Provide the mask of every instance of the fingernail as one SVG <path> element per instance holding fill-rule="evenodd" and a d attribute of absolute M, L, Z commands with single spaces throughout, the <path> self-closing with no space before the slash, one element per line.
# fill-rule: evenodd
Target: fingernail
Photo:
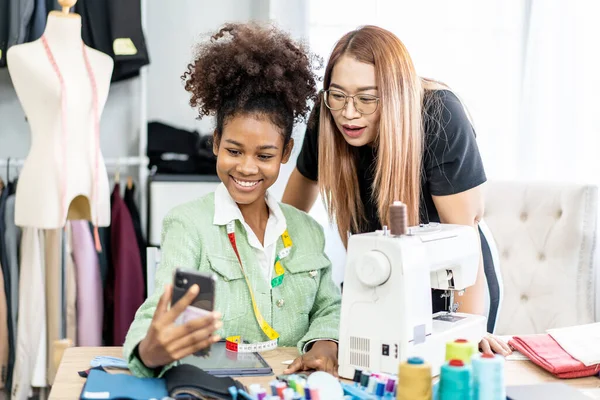
<path fill-rule="evenodd" d="M 217 335 L 214 335 L 213 337 L 213 341 L 216 342 L 220 341 L 221 340 L 221 336 Z"/>
<path fill-rule="evenodd" d="M 214 325 L 216 330 L 220 329 L 223 325 L 224 324 L 220 321 L 216 322 L 218 323 L 214 323 L 216 324 Z"/>
<path fill-rule="evenodd" d="M 222 314 L 220 312 L 216 311 L 217 312 L 213 312 L 213 317 L 216 319 L 220 319 L 222 318 Z"/>

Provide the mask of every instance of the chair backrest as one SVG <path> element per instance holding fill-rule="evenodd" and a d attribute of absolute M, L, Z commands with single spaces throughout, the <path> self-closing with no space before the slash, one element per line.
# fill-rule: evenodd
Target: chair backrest
<path fill-rule="evenodd" d="M 147 283 L 146 281 L 148 297 L 154 292 L 155 286 L 155 272 L 159 265 L 160 264 L 161 256 L 160 248 L 156 247 L 146 247 L 147 257 L 147 263 L 146 267 L 147 277 Z"/>
<path fill-rule="evenodd" d="M 597 305 L 596 240 L 598 212 L 598 187 L 587 185 L 514 182 L 488 182 L 485 186 L 485 210 L 484 219 L 493 235 L 498 250 L 504 288 L 502 302 L 495 332 L 499 334 L 520 334 L 543 333 L 548 329 L 594 322 L 600 309 Z"/>

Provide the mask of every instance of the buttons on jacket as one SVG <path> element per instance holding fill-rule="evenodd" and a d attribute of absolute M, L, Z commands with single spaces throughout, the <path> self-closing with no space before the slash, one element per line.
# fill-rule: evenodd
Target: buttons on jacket
<path fill-rule="evenodd" d="M 315 278 L 317 276 L 318 272 L 315 270 L 313 270 L 309 272 L 309 276 L 313 278 Z"/>
<path fill-rule="evenodd" d="M 284 299 L 279 299 L 278 301 L 277 299 L 276 305 L 281 308 L 282 306 L 283 308 L 284 303 Z"/>

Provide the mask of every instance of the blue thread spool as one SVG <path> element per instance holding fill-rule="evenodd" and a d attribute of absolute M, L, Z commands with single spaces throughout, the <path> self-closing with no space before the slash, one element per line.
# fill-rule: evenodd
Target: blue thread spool
<path fill-rule="evenodd" d="M 472 400 L 472 368 L 470 364 L 466 364 L 461 360 L 453 359 L 443 365 L 441 369 L 438 399 L 441 400 Z"/>
<path fill-rule="evenodd" d="M 310 387 L 307 385 L 305 385 L 304 388 L 304 392 L 305 400 L 312 400 Z"/>
<path fill-rule="evenodd" d="M 506 400 L 506 394 L 504 376 L 504 357 L 491 354 L 485 354 L 481 355 L 477 354 L 472 357 L 474 395 L 473 400 Z"/>
<path fill-rule="evenodd" d="M 272 396 L 276 396 L 277 394 L 277 385 L 279 381 L 275 380 L 273 380 L 269 383 L 271 390 L 271 394 Z"/>

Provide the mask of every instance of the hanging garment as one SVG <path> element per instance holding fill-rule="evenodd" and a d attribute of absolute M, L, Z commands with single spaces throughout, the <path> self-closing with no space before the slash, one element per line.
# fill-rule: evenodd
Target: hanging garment
<path fill-rule="evenodd" d="M 150 63 L 147 47 L 142 28 L 141 13 L 141 0 L 109 0 L 104 3 L 108 4 L 112 45 L 114 53 L 115 65 L 115 71 L 113 75 L 113 81 L 128 79 L 139 75 L 139 70 Z"/>
<path fill-rule="evenodd" d="M 20 44 L 25 43 L 28 37 L 29 25 L 35 6 L 35 0 L 9 0 L 9 35 L 7 48 Z"/>
<path fill-rule="evenodd" d="M 102 251 L 97 253 L 99 264 L 100 272 L 102 287 L 104 290 L 110 257 L 110 227 L 103 227 L 98 229 L 99 235 Z M 93 230 L 93 225 L 89 222 L 90 229 Z"/>
<path fill-rule="evenodd" d="M 76 269 L 72 252 L 72 231 L 69 223 L 67 224 L 64 242 L 65 250 L 67 278 L 66 285 L 67 307 L 67 330 L 66 334 L 68 339 L 70 339 L 74 346 L 78 346 L 77 339 L 77 311 L 76 307 L 77 295 Z"/>
<path fill-rule="evenodd" d="M 4 275 L 1 260 L 0 261 L 0 397 L 5 398 L 3 389 L 6 387 L 6 382 L 8 366 L 9 352 L 9 346 L 8 317 L 8 313 L 4 281 Z M 0 178 L 0 199 L 4 188 L 4 185 Z"/>
<path fill-rule="evenodd" d="M 12 304 L 11 298 L 10 271 L 5 245 L 4 236 L 5 238 L 5 219 L 6 201 L 10 192 L 10 184 L 4 188 L 0 194 L 0 262 L 4 279 L 4 287 L 5 297 L 7 304 L 7 312 L 8 316 L 7 320 L 9 353 L 8 358 L 8 367 L 6 373 L 6 387 L 10 389 L 12 386 L 12 376 L 15 359 L 16 333 L 16 323 L 13 325 L 13 320 L 10 316 L 10 312 Z"/>
<path fill-rule="evenodd" d="M 21 228 L 15 225 L 15 194 L 9 194 L 5 204 L 4 219 L 5 224 L 4 237 L 6 256 L 7 268 L 9 268 L 9 274 L 8 276 L 10 288 L 10 303 L 9 314 L 12 321 L 12 330 L 15 343 L 17 339 L 17 319 L 19 299 L 19 279 L 20 275 L 19 270 L 19 244 L 21 240 Z"/>
<path fill-rule="evenodd" d="M 135 201 L 136 188 L 135 183 L 132 182 L 126 186 L 124 197 L 124 201 L 131 216 L 136 236 L 137 244 L 139 249 L 141 262 L 143 279 L 145 284 L 147 282 L 146 278 L 147 274 L 146 269 L 146 249 L 147 245 L 142 232 L 141 222 L 138 208 Z M 144 298 L 147 297 L 146 285 L 144 284 Z"/>
<path fill-rule="evenodd" d="M 87 221 L 81 220 L 71 221 L 73 253 L 76 268 L 77 288 L 77 327 L 78 331 L 77 342 L 79 346 L 102 346 L 103 299 L 102 296 L 102 288 L 98 261 L 94 244 L 94 240 Z"/>
<path fill-rule="evenodd" d="M 8 48 L 9 24 L 9 4 L 10 0 L 0 0 L 0 67 L 6 67 L 6 52 Z"/>
<path fill-rule="evenodd" d="M 61 267 L 61 249 L 62 243 L 61 239 L 62 229 L 53 229 L 51 230 L 45 230 L 45 253 L 46 279 L 45 283 L 46 295 L 47 340 L 46 345 L 49 350 L 49 354 L 53 354 L 53 348 L 55 341 L 62 339 L 61 332 L 63 318 L 67 318 L 63 314 L 62 305 L 61 280 L 62 276 Z M 52 386 L 56 373 L 55 366 L 52 357 L 48 357 L 46 366 L 47 372 L 48 384 Z"/>
<path fill-rule="evenodd" d="M 113 337 L 114 297 L 114 267 L 112 263 L 111 236 L 111 226 L 105 228 L 101 228 L 99 232 L 102 244 L 102 253 L 99 253 L 99 259 L 103 288 L 104 311 L 103 330 L 102 336 L 104 346 L 111 346 L 113 343 Z M 113 201 L 111 195 L 111 211 Z"/>
<path fill-rule="evenodd" d="M 22 279 L 20 279 L 19 288 L 20 302 L 19 300 L 18 339 L 16 356 L 12 379 L 12 388 L 11 399 L 18 400 L 26 400 L 29 395 L 41 339 L 45 317 L 44 271 L 42 269 L 42 254 L 40 246 L 40 234 L 38 228 L 23 228 L 21 244 L 21 263 L 20 268 Z"/>
<path fill-rule="evenodd" d="M 45 286 L 43 283 L 42 290 L 43 307 L 42 310 L 42 319 L 34 322 L 40 325 L 41 330 L 39 338 L 35 361 L 32 373 L 31 386 L 36 388 L 47 387 L 47 354 L 48 356 L 47 340 L 48 332 L 47 332 L 46 303 L 46 295 Z M 45 282 L 47 274 L 46 271 L 45 248 L 45 239 L 44 230 L 39 229 L 38 234 L 39 239 L 40 269 L 42 272 L 42 282 Z"/>
<path fill-rule="evenodd" d="M 29 42 L 34 41 L 40 38 L 44 32 L 46 24 L 48 12 L 47 7 L 46 0 L 35 0 L 35 3 L 32 17 L 30 23 L 28 39 Z"/>
<path fill-rule="evenodd" d="M 9 340 L 8 325 L 7 321 L 8 315 L 6 296 L 4 288 L 4 275 L 2 272 L 2 267 L 0 263 L 0 389 L 4 389 L 6 386 L 6 376 L 8 367 L 9 347 Z"/>
<path fill-rule="evenodd" d="M 139 70 L 144 66 L 149 64 L 149 58 L 141 23 L 141 0 L 111 0 L 109 1 L 76 2 L 75 11 L 82 16 L 82 37 L 85 44 L 102 52 L 112 57 L 115 63 L 111 81 L 115 82 L 125 80 L 139 75 Z"/>
<path fill-rule="evenodd" d="M 127 333 L 137 310 L 144 300 L 144 282 L 141 270 L 141 261 L 139 251 L 135 237 L 135 232 L 130 214 L 120 194 L 119 185 L 115 184 L 111 198 L 112 209 L 111 216 L 111 255 L 114 274 L 111 278 L 110 270 L 106 288 L 113 293 L 114 302 L 113 321 L 113 346 L 119 346 L 123 345 Z"/>

